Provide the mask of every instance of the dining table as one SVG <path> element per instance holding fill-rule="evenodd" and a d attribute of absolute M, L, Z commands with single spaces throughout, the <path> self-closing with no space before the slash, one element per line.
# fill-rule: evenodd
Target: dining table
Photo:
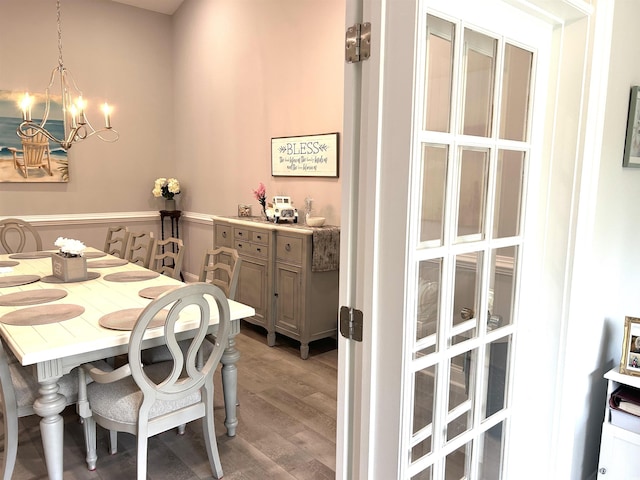
<path fill-rule="evenodd" d="M 34 411 L 41 417 L 40 428 L 49 479 L 63 479 L 63 420 L 60 414 L 66 406 L 66 400 L 58 390 L 58 380 L 73 369 L 85 363 L 119 356 L 127 353 L 131 329 L 137 317 L 131 312 L 139 312 L 165 290 L 185 285 L 180 281 L 92 248 L 88 248 L 84 253 L 87 265 L 87 279 L 65 282 L 52 274 L 52 251 L 26 252 L 0 255 L 0 335 L 22 366 L 32 370 L 40 385 Z M 240 319 L 255 315 L 253 307 L 229 300 L 231 323 L 231 332 L 222 359 L 222 384 L 225 408 L 227 435 L 234 436 L 238 422 L 236 413 L 237 397 L 237 362 L 241 356 L 235 345 L 235 337 L 240 331 Z M 176 324 L 177 338 L 190 338 L 197 322 L 197 315 L 181 314 L 181 320 Z M 164 344 L 163 327 L 147 329 L 143 349 Z M 210 331 L 214 335 L 217 329 L 218 308 L 211 308 Z"/>

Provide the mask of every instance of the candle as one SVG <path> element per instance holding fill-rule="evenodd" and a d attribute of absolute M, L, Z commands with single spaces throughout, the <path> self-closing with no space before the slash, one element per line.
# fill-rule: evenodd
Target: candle
<path fill-rule="evenodd" d="M 27 93 L 25 93 L 20 102 L 21 107 L 23 115 L 23 121 L 31 122 L 31 107 L 33 102 L 33 98 Z"/>
<path fill-rule="evenodd" d="M 71 115 L 72 119 L 72 128 L 76 128 L 77 126 L 77 109 L 76 105 L 71 105 L 70 110 Z"/>
<path fill-rule="evenodd" d="M 105 102 L 102 106 L 102 110 L 104 114 L 105 123 L 105 127 L 109 129 L 110 127 L 111 129 L 110 115 L 112 108 Z"/>
<path fill-rule="evenodd" d="M 81 94 L 76 100 L 76 104 L 78 112 L 78 123 L 83 126 L 86 122 L 85 112 L 86 104 L 86 100 L 85 102 Z"/>

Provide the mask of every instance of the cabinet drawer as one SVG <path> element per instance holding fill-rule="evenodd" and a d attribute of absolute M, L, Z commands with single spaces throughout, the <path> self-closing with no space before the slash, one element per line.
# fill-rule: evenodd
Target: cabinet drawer
<path fill-rule="evenodd" d="M 215 224 L 215 247 L 233 247 L 233 237 L 232 228 L 230 225 L 222 224 Z"/>
<path fill-rule="evenodd" d="M 302 239 L 297 237 L 278 236 L 277 243 L 277 248 L 276 252 L 278 260 L 298 264 L 302 264 L 302 248 L 303 246 Z"/>
<path fill-rule="evenodd" d="M 263 244 L 268 246 L 269 242 L 270 233 L 266 231 L 257 231 L 252 230 L 250 233 L 251 238 L 250 240 L 254 243 L 258 243 Z"/>
<path fill-rule="evenodd" d="M 235 227 L 234 230 L 234 238 L 236 241 L 241 240 L 246 242 L 250 241 L 250 234 L 248 229 L 241 228 Z"/>
<path fill-rule="evenodd" d="M 260 244 L 256 244 L 249 242 L 239 241 L 235 241 L 235 247 L 240 255 L 246 255 L 256 257 L 264 258 L 268 257 L 268 246 Z"/>

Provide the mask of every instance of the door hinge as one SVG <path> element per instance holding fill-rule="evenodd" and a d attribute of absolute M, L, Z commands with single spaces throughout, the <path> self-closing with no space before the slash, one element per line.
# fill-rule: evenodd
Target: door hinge
<path fill-rule="evenodd" d="M 345 58 L 347 63 L 355 63 L 366 60 L 370 57 L 371 36 L 371 24 L 367 22 L 362 24 L 356 24 L 347 28 L 346 34 L 345 53 Z"/>
<path fill-rule="evenodd" d="M 348 307 L 342 306 L 340 309 L 340 334 L 346 338 L 361 342 L 363 339 L 363 315 L 362 311 Z"/>

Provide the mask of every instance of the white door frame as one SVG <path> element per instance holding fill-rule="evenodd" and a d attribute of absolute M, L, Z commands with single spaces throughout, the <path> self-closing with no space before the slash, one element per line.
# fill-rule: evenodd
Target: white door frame
<path fill-rule="evenodd" d="M 400 346 L 385 342 L 389 328 L 400 328 L 404 285 L 404 249 L 389 248 L 406 229 L 403 219 L 385 212 L 384 198 L 397 192 L 384 190 L 391 183 L 402 189 L 408 166 L 391 160 L 395 158 L 407 158 L 411 135 L 407 115 L 392 115 L 411 107 L 412 73 L 407 71 L 403 89 L 395 82 L 391 94 L 388 74 L 404 67 L 396 63 L 399 56 L 413 55 L 415 0 L 346 0 L 346 26 L 366 21 L 372 24 L 371 58 L 363 63 L 345 66 L 345 96 L 342 183 L 340 304 L 362 310 L 364 315 L 364 343 L 339 339 L 338 415 L 336 479 L 397 478 L 401 397 L 392 393 L 401 391 L 402 352 Z M 556 25 L 555 52 L 557 56 L 549 87 L 554 102 L 549 111 L 548 135 L 545 154 L 549 160 L 541 178 L 540 221 L 545 227 L 539 234 L 541 270 L 545 280 L 553 283 L 553 290 L 545 289 L 542 315 L 548 318 L 543 338 L 551 341 L 556 357 L 548 363 L 555 368 L 552 376 L 547 368 L 539 375 L 550 388 L 547 406 L 553 414 L 544 429 L 552 435 L 540 456 L 528 448 L 512 457 L 519 471 L 568 473 L 570 478 L 575 472 L 573 459 L 579 442 L 563 443 L 575 431 L 577 422 L 583 421 L 576 412 L 568 418 L 561 401 L 577 382 L 566 381 L 576 376 L 576 365 L 566 366 L 564 352 L 572 350 L 568 332 L 574 328 L 571 299 L 580 289 L 570 274 L 580 269 L 585 252 L 577 232 L 587 233 L 595 208 L 591 202 L 578 202 L 596 188 L 598 150 L 586 151 L 585 146 L 597 147 L 602 125 L 593 120 L 599 108 L 588 109 L 590 100 L 606 98 L 606 82 L 594 81 L 595 66 L 602 67 L 608 43 L 594 42 L 593 7 L 580 0 L 532 1 L 506 0 L 527 10 L 537 12 Z M 393 118 L 395 137 L 389 142 L 380 142 L 390 124 L 384 118 Z M 564 120 L 566 113 L 575 114 L 577 121 L 570 124 Z M 395 284 L 384 283 L 384 293 L 380 286 L 384 278 L 395 278 Z M 535 415 L 530 415 L 532 425 L 541 420 Z M 603 28 L 597 35 L 607 36 L 607 29 Z M 599 59 L 598 65 L 590 63 L 591 58 Z M 522 424 L 517 427 L 525 430 L 530 425 Z M 404 117 L 408 124 L 397 125 Z M 601 69 L 599 79 L 607 76 Z M 591 85 L 584 82 L 591 75 Z"/>

